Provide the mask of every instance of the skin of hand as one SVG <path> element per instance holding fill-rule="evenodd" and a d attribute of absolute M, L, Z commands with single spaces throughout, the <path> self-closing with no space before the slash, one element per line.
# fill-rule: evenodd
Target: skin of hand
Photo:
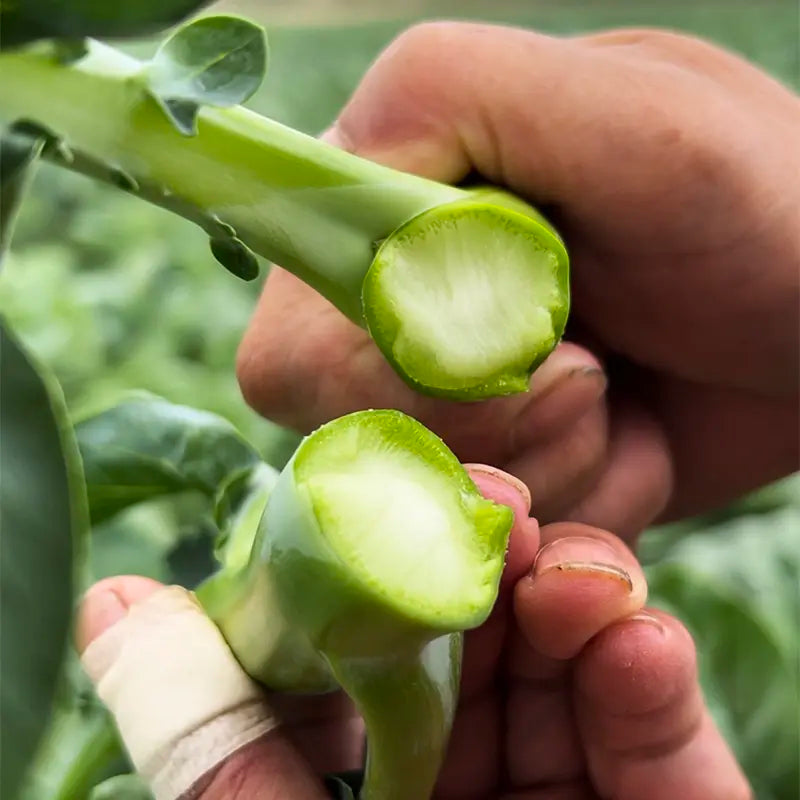
<path fill-rule="evenodd" d="M 693 641 L 679 622 L 664 613 L 645 608 L 646 581 L 631 551 L 613 534 L 575 522 L 542 527 L 529 515 L 530 496 L 519 480 L 484 465 L 472 465 L 470 473 L 484 495 L 511 507 L 516 515 L 497 608 L 482 627 L 467 633 L 460 702 L 446 761 L 435 796 L 436 800 L 632 800 L 753 800 L 748 784 L 710 717 L 699 688 Z M 283 724 L 239 750 L 203 777 L 190 795 L 197 800 L 320 800 L 327 797 L 317 775 L 360 767 L 363 727 L 346 697 L 339 694 L 318 698 L 271 695 L 268 702 Z M 127 610 L 161 586 L 146 578 L 127 576 L 103 580 L 87 592 L 79 616 L 77 643 L 80 652 L 127 614 Z M 188 643 L 163 636 L 164 660 Z M 139 707 L 136 698 L 128 698 L 128 706 Z"/>
<path fill-rule="evenodd" d="M 560 39 L 512 28 L 448 22 L 418 25 L 400 36 L 375 62 L 325 139 L 363 157 L 449 183 L 474 175 L 509 188 L 543 208 L 563 234 L 572 258 L 573 311 L 565 340 L 533 378 L 527 394 L 475 404 L 444 402 L 416 395 L 391 371 L 368 336 L 292 275 L 278 268 L 272 270 L 238 356 L 238 376 L 247 401 L 267 417 L 304 432 L 347 411 L 371 407 L 395 407 L 410 413 L 441 435 L 462 460 L 494 463 L 521 477 L 530 488 L 540 521 L 575 520 L 615 531 L 629 541 L 653 520 L 680 517 L 709 509 L 798 468 L 800 355 L 800 99 L 788 89 L 739 57 L 699 40 L 656 30 L 623 30 Z"/>

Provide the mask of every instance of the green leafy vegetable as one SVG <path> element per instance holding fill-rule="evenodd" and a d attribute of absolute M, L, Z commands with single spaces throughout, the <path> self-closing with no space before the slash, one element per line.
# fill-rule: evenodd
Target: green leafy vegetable
<path fill-rule="evenodd" d="M 79 456 L 67 419 L 59 386 L 30 358 L 3 321 L 0 327 L 0 494 L 0 632 L 0 732 L 4 744 L 0 753 L 0 795 L 13 800 L 50 718 L 62 662 L 66 649 L 77 571 L 87 519 Z"/>
<path fill-rule="evenodd" d="M 64 680 L 59 690 L 52 722 L 38 752 L 35 764 L 23 789 L 20 800 L 74 800 L 86 798 L 95 784 L 117 773 L 128 772 L 130 768 L 109 712 L 96 695 L 90 681 L 83 671 L 76 653 L 70 650 L 64 671 Z"/>
<path fill-rule="evenodd" d="M 199 19 L 183 26 L 167 39 L 147 66 L 145 74 L 148 88 L 161 105 L 180 132 L 189 135 L 197 133 L 197 114 L 201 105 L 228 107 L 243 103 L 257 90 L 266 71 L 268 55 L 266 37 L 263 28 L 245 19 L 228 16 L 214 16 Z"/>
<path fill-rule="evenodd" d="M 647 570 L 653 603 L 672 609 L 688 626 L 698 641 L 702 681 L 713 712 L 748 774 L 757 782 L 757 797 L 792 800 L 800 790 L 800 765 L 796 757 L 800 746 L 800 688 L 797 677 L 800 649 L 796 631 L 800 630 L 800 550 L 797 537 L 800 530 L 800 474 L 739 503 L 739 509 L 762 510 L 700 527 L 697 521 L 684 523 L 684 534 Z"/>
<path fill-rule="evenodd" d="M 140 393 L 100 413 L 85 419 L 76 426 L 76 432 L 85 467 L 92 521 L 97 523 L 133 504 L 162 495 L 197 489 L 212 498 L 220 485 L 233 474 L 248 470 L 260 461 L 260 456 L 228 422 L 215 415 L 170 403 L 160 398 Z"/>

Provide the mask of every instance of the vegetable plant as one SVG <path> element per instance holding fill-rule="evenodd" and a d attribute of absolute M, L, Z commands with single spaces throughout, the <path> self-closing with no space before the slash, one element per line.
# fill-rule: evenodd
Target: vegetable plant
<path fill-rule="evenodd" d="M 568 255 L 558 234 L 539 212 L 518 198 L 489 186 L 448 186 L 371 163 L 239 106 L 259 87 L 268 59 L 264 31 L 253 23 L 231 16 L 203 17 L 178 28 L 146 63 L 92 39 L 63 39 L 65 24 L 43 32 L 24 10 L 3 10 L 3 25 L 12 24 L 14 47 L 0 54 L 0 119 L 6 126 L 7 194 L 17 194 L 24 186 L 29 166 L 41 157 L 116 186 L 196 222 L 209 234 L 212 252 L 223 265 L 242 278 L 254 278 L 259 270 L 254 252 L 291 270 L 367 331 L 401 377 L 419 391 L 460 401 L 526 391 L 531 372 L 546 358 L 563 334 L 569 308 Z M 4 217 L 7 240 L 13 211 Z M 109 30 L 101 14 L 96 29 Z"/>

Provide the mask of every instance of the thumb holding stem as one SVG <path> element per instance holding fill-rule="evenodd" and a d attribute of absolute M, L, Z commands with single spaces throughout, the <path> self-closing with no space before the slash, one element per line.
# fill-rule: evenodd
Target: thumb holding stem
<path fill-rule="evenodd" d="M 274 714 L 258 686 L 244 674 L 219 632 L 187 590 L 135 576 L 121 576 L 100 581 L 86 594 L 78 620 L 77 643 L 83 665 L 116 721 L 122 739 L 138 773 L 150 784 L 157 800 L 173 800 L 190 797 L 196 800 L 247 800 L 261 796 L 267 790 L 280 797 L 314 800 L 328 796 L 307 765 L 280 731 L 281 720 Z"/>

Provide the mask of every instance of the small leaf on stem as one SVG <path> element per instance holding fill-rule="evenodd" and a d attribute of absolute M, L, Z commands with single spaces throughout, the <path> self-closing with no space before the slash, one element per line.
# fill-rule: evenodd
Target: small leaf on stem
<path fill-rule="evenodd" d="M 212 253 L 218 262 L 235 276 L 247 281 L 255 279 L 259 273 L 259 267 L 257 257 L 241 240 L 235 237 L 220 237 L 209 240 Z"/>
<path fill-rule="evenodd" d="M 163 43 L 147 67 L 145 75 L 148 89 L 181 133 L 191 135 L 197 133 L 197 113 L 203 104 L 219 107 L 230 107 L 244 102 L 252 96 L 262 82 L 267 67 L 268 51 L 265 32 L 259 25 L 235 16 L 213 16 L 199 19 L 184 25 Z"/>

